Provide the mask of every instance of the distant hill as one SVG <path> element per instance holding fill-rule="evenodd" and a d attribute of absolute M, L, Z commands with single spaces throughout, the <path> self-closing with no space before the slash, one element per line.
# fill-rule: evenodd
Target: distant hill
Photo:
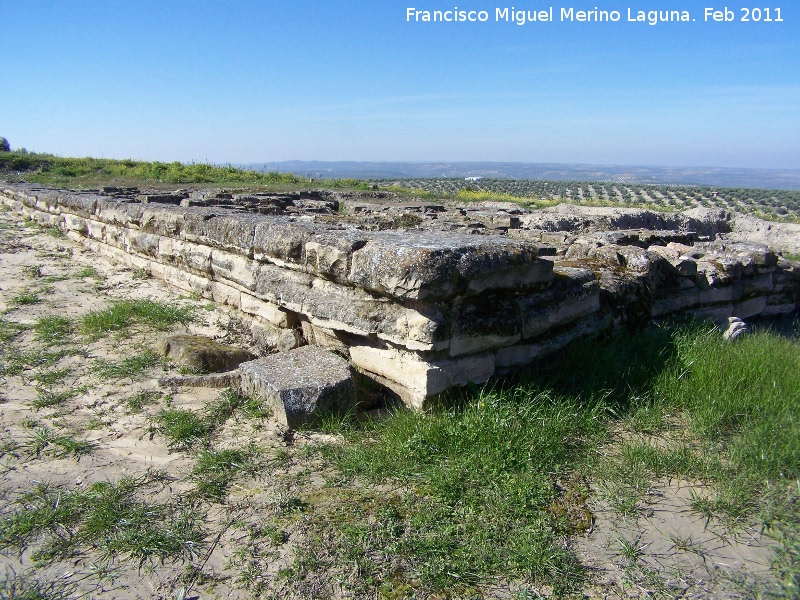
<path fill-rule="evenodd" d="M 240 164 L 236 166 L 254 170 L 288 172 L 318 179 L 341 178 L 373 179 L 402 178 L 448 178 L 477 176 L 481 177 L 562 181 L 601 181 L 636 184 L 655 184 L 706 185 L 736 188 L 756 188 L 800 190 L 800 169 L 721 168 L 713 167 L 659 167 L 542 163 L 490 162 L 429 162 L 285 161 L 281 162 Z"/>

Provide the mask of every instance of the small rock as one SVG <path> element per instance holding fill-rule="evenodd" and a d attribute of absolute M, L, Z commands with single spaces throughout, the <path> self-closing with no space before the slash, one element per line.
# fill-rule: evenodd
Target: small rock
<path fill-rule="evenodd" d="M 729 324 L 728 329 L 724 332 L 723 337 L 726 340 L 734 340 L 750 332 L 749 326 L 741 319 L 737 317 L 729 317 L 728 320 Z"/>
<path fill-rule="evenodd" d="M 229 371 L 235 369 L 242 363 L 254 359 L 255 355 L 245 350 L 220 343 L 203 336 L 179 334 L 167 336 L 160 340 L 156 347 L 157 352 L 179 366 L 200 373 L 215 373 Z"/>
<path fill-rule="evenodd" d="M 286 330 L 282 332 L 278 340 L 277 349 L 281 352 L 287 352 L 295 349 L 299 347 L 303 344 L 303 336 L 296 330 Z"/>

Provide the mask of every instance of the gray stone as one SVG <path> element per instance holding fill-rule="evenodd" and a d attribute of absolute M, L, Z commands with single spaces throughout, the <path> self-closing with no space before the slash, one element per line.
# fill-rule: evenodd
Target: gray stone
<path fill-rule="evenodd" d="M 287 352 L 295 349 L 301 346 L 304 341 L 302 334 L 296 330 L 292 329 L 287 329 L 281 333 L 277 343 L 277 349 L 281 352 Z"/>
<path fill-rule="evenodd" d="M 749 333 L 749 326 L 741 319 L 737 317 L 729 317 L 728 322 L 728 327 L 723 336 L 724 339 L 729 341 L 738 339 Z"/>
<path fill-rule="evenodd" d="M 367 290 L 394 297 L 411 299 L 448 298 L 471 291 L 478 292 L 488 289 L 521 288 L 548 283 L 552 277 L 552 263 L 538 259 L 536 245 L 506 238 L 444 233 L 410 233 L 381 231 L 363 247 L 353 253 L 349 282 Z"/>
<path fill-rule="evenodd" d="M 291 351 L 272 355 L 242 364 L 240 368 L 242 374 L 241 390 L 244 395 L 255 397 L 267 403 L 274 411 L 275 418 L 284 425 L 291 428 L 314 422 L 323 413 L 349 410 L 355 403 L 355 387 L 347 360 L 318 346 L 303 346 Z"/>
<path fill-rule="evenodd" d="M 254 358 L 253 354 L 245 350 L 220 343 L 203 336 L 180 334 L 166 336 L 158 343 L 156 349 L 158 353 L 179 366 L 199 372 L 208 372 L 212 373 L 230 371 L 237 368 L 242 362 L 248 361 Z"/>

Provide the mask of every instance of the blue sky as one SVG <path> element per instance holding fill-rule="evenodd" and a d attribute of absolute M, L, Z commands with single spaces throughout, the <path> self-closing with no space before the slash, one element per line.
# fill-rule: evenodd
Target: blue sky
<path fill-rule="evenodd" d="M 14 146 L 60 154 L 179 161 L 246 162 L 292 160 L 458 161 L 469 160 L 653 165 L 800 168 L 800 9 L 784 0 L 759 5 L 781 9 L 782 23 L 741 22 L 743 2 L 639 1 L 519 1 L 517 8 L 541 10 L 553 6 L 555 22 L 520 25 L 495 21 L 495 8 L 516 5 L 489 0 L 456 2 L 426 0 L 249 2 L 169 1 L 0 1 L 0 133 Z M 406 10 L 453 10 L 486 10 L 491 18 L 485 23 L 407 23 Z M 689 10 L 693 23 L 628 23 L 627 10 L 662 10 Z M 560 22 L 560 8 L 620 10 L 620 22 Z M 726 6 L 734 13 L 734 22 L 704 22 L 704 8 Z"/>

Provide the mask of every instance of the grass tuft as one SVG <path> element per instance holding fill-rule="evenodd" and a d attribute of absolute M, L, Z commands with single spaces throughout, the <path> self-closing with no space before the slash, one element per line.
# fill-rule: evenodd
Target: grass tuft
<path fill-rule="evenodd" d="M 126 300 L 113 302 L 108 308 L 87 313 L 82 319 L 81 332 L 94 340 L 114 332 L 122 332 L 137 324 L 147 325 L 157 330 L 167 330 L 178 324 L 186 325 L 195 319 L 193 307 L 176 306 L 147 299 L 140 300 Z"/>
<path fill-rule="evenodd" d="M 153 419 L 154 426 L 153 430 L 167 438 L 170 449 L 181 450 L 189 449 L 202 441 L 211 432 L 211 427 L 206 419 L 201 415 L 191 410 L 179 408 L 167 408 L 156 414 Z"/>
<path fill-rule="evenodd" d="M 224 499 L 233 480 L 238 474 L 247 473 L 253 474 L 259 452 L 254 446 L 238 449 L 204 450 L 198 454 L 196 463 L 191 475 L 196 482 L 197 490 L 201 497 L 209 501 L 219 502 Z"/>
<path fill-rule="evenodd" d="M 15 504 L 17 508 L 0 516 L 0 548 L 4 551 L 15 549 L 21 552 L 35 544 L 34 560 L 41 562 L 78 555 L 85 549 L 93 547 L 99 548 L 107 561 L 123 558 L 136 561 L 141 566 L 154 560 L 192 560 L 204 546 L 205 532 L 202 526 L 202 515 L 192 507 L 178 503 L 147 503 L 140 498 L 144 488 L 153 482 L 150 477 L 130 478 L 126 477 L 116 482 L 97 482 L 86 488 L 74 489 L 41 483 L 19 497 Z"/>
<path fill-rule="evenodd" d="M 73 332 L 74 328 L 72 321 L 66 317 L 56 316 L 49 316 L 39 317 L 33 327 L 35 334 L 35 339 L 42 342 L 50 344 L 61 344 L 69 341 L 69 335 Z"/>
<path fill-rule="evenodd" d="M 140 377 L 148 370 L 160 364 L 162 359 L 152 350 L 149 349 L 140 354 L 117 361 L 101 359 L 97 360 L 93 366 L 93 371 L 102 379 L 107 380 L 122 379 L 127 378 L 134 380 Z"/>
<path fill-rule="evenodd" d="M 62 457 L 71 455 L 77 459 L 92 452 L 97 444 L 84 440 L 77 440 L 71 436 L 57 435 L 48 427 L 40 427 L 35 429 L 23 445 L 23 449 L 31 456 L 39 457 L 44 453 L 51 453 L 57 457 Z"/>

